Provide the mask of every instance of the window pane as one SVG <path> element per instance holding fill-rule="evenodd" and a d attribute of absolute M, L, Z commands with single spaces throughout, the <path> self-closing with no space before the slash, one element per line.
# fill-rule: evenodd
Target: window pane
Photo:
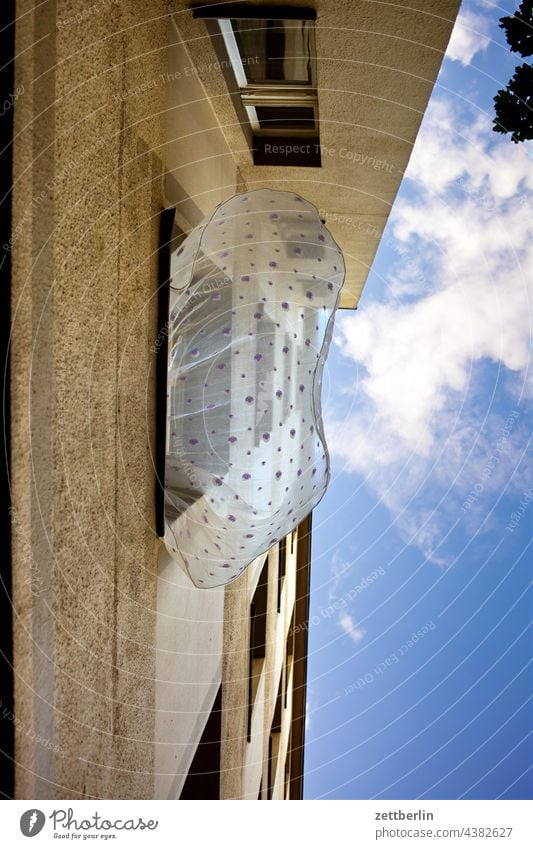
<path fill-rule="evenodd" d="M 248 83 L 273 82 L 303 84 L 311 84 L 311 31 L 313 23 L 309 21 L 289 20 L 241 20 L 231 20 L 232 26 Z"/>
<path fill-rule="evenodd" d="M 256 106 L 256 112 L 259 125 L 262 130 L 298 130 L 309 129 L 313 130 L 315 127 L 315 115 L 313 107 L 279 106 Z"/>

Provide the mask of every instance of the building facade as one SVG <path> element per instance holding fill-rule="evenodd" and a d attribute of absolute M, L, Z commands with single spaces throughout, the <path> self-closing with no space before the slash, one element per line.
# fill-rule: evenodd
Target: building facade
<path fill-rule="evenodd" d="M 310 516 L 290 535 L 253 564 L 244 583 L 241 578 L 225 589 L 223 613 L 219 621 L 219 642 L 213 658 L 220 661 L 216 674 L 206 675 L 205 712 L 194 715 L 198 729 L 185 734 L 187 748 L 176 746 L 171 723 L 181 720 L 177 709 L 181 702 L 185 710 L 185 695 L 181 683 L 168 689 L 157 715 L 158 739 L 164 739 L 163 725 L 167 724 L 167 744 L 160 747 L 157 796 L 165 798 L 199 799 L 214 798 L 269 799 L 299 799 L 302 793 L 305 715 L 311 525 Z M 193 684 L 195 699 L 197 680 Z M 164 712 L 168 704 L 170 715 Z"/>
<path fill-rule="evenodd" d="M 290 119 L 260 86 L 240 85 L 218 20 L 175 0 L 100 0 L 90 5 L 79 0 L 20 0 L 16 4 L 14 84 L 19 94 L 14 107 L 11 263 L 11 453 L 10 462 L 14 716 L 7 729 L 15 739 L 14 769 L 16 798 L 205 798 L 296 799 L 302 796 L 311 523 L 309 519 L 227 588 L 196 590 L 167 555 L 156 532 L 156 435 L 161 406 L 156 381 L 162 210 L 176 207 L 176 233 L 186 233 L 219 203 L 237 192 L 264 186 L 295 191 L 314 203 L 343 251 L 348 269 L 341 306 L 355 308 L 409 157 L 458 10 L 458 0 L 427 0 L 422 11 L 409 0 L 391 4 L 346 0 L 319 0 L 314 4 L 271 5 L 305 24 L 309 90 L 287 92 Z M 243 69 L 265 59 L 264 44 L 247 52 L 245 36 L 237 44 Z M 214 4 L 223 23 L 236 13 L 224 4 Z M 262 120 L 277 122 L 277 135 L 260 133 Z M 259 14 L 261 3 L 244 4 Z M 293 125 L 302 119 L 304 135 Z"/>

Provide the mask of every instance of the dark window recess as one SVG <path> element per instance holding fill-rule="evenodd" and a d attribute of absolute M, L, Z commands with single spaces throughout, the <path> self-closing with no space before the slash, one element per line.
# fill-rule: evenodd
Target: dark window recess
<path fill-rule="evenodd" d="M 289 133 L 285 135 L 260 135 L 254 134 L 252 140 L 254 165 L 302 167 L 321 167 L 321 160 L 320 141 L 318 135 L 310 137 L 293 136 Z"/>
<path fill-rule="evenodd" d="M 220 769 L 221 747 L 221 688 L 219 688 L 217 695 L 187 776 L 186 780 L 180 795 L 180 800 L 211 800 L 220 798 Z"/>
<path fill-rule="evenodd" d="M 278 551 L 278 581 L 277 604 L 277 610 L 279 614 L 281 610 L 281 599 L 283 586 L 283 582 L 286 572 L 286 539 L 285 537 L 279 542 Z"/>
<path fill-rule="evenodd" d="M 252 601 L 250 612 L 250 623 L 249 646 L 248 680 L 248 705 L 247 728 L 247 741 L 250 742 L 251 738 L 252 713 L 253 709 L 253 675 L 254 669 L 253 665 L 254 657 L 254 646 L 255 614 L 255 606 Z"/>
<path fill-rule="evenodd" d="M 253 644 L 252 649 L 254 658 L 265 658 L 267 608 L 268 586 L 268 557 L 267 557 L 259 578 L 258 583 L 252 601 L 252 605 L 254 609 L 253 620 L 254 620 L 253 639 Z"/>
<path fill-rule="evenodd" d="M 286 644 L 285 658 L 284 663 L 284 693 L 283 691 L 284 708 L 286 709 L 288 705 L 288 681 L 289 671 L 290 657 L 292 653 L 290 650 L 290 644 L 293 642 L 289 633 Z"/>
<path fill-rule="evenodd" d="M 247 739 L 250 743 L 254 692 L 254 673 L 257 671 L 253 661 L 264 659 L 266 648 L 266 632 L 268 589 L 268 556 L 266 557 L 250 607 L 249 667 L 248 674 L 248 708 Z"/>
<path fill-rule="evenodd" d="M 156 431 L 155 466 L 156 478 L 155 511 L 156 534 L 162 538 L 165 532 L 164 511 L 165 494 L 164 488 L 166 452 L 167 392 L 168 348 L 169 296 L 171 242 L 173 234 L 175 208 L 162 210 L 160 217 L 159 231 L 158 276 L 158 331 L 156 343 L 156 397 L 157 401 L 156 416 Z"/>
<path fill-rule="evenodd" d="M 273 744 L 272 735 L 269 736 L 268 753 L 268 775 L 267 798 L 268 800 L 272 800 L 273 786 L 273 765 L 272 761 L 273 753 Z"/>
<path fill-rule="evenodd" d="M 265 18 L 270 18 L 278 20 L 298 20 L 315 21 L 317 17 L 316 10 L 311 7 L 271 4 L 252 5 L 247 3 L 238 2 L 203 5 L 192 4 L 193 18 L 207 19 L 212 18 L 235 18 L 251 20 L 261 20 Z"/>
<path fill-rule="evenodd" d="M 276 772 L 279 757 L 281 736 L 280 732 L 272 730 L 269 736 L 268 757 L 268 780 L 267 797 L 270 801 L 273 797 Z"/>
<path fill-rule="evenodd" d="M 272 733 L 277 733 L 281 732 L 282 715 L 283 705 L 283 689 L 284 691 L 283 683 L 284 675 L 282 669 L 276 700 L 272 723 Z"/>
<path fill-rule="evenodd" d="M 315 130 L 315 110 L 311 107 L 279 106 L 258 106 L 255 107 L 260 128 L 266 130 L 285 130 L 289 131 L 293 130 L 304 129 Z"/>
<path fill-rule="evenodd" d="M 289 631 L 287 635 L 287 654 L 290 655 L 294 654 L 294 619 L 295 607 L 293 607 L 292 612 L 291 619 L 291 623 L 289 626 Z"/>
<path fill-rule="evenodd" d="M 285 799 L 289 800 L 290 796 L 290 759 L 289 755 L 291 748 L 291 741 L 289 741 L 289 745 L 286 759 L 285 764 Z"/>
<path fill-rule="evenodd" d="M 294 653 L 295 626 L 295 610 L 293 609 L 290 625 L 287 638 L 286 648 L 286 652 L 288 657 L 292 656 Z"/>

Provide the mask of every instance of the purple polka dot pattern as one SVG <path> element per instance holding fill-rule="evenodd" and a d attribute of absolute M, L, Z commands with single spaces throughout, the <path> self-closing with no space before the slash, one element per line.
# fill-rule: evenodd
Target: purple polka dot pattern
<path fill-rule="evenodd" d="M 169 311 L 168 418 L 165 481 L 165 543 L 170 553 L 199 589 L 224 585 L 240 576 L 246 567 L 305 518 L 323 496 L 329 480 L 329 463 L 320 410 L 321 377 L 333 330 L 331 318 L 337 306 L 344 275 L 343 256 L 311 204 L 289 192 L 261 189 L 228 199 L 193 230 L 173 256 Z"/>

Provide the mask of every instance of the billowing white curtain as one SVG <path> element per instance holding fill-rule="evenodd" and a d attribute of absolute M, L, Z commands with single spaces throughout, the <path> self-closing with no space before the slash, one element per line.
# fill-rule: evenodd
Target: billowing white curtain
<path fill-rule="evenodd" d="M 342 253 L 321 221 L 316 208 L 294 193 L 262 189 L 231 197 L 195 228 L 172 257 L 169 335 L 167 443 L 165 478 L 165 544 L 197 587 L 207 588 L 226 584 L 240 575 L 249 563 L 291 531 L 310 512 L 323 495 L 329 480 L 329 463 L 321 416 L 321 380 L 344 274 Z"/>

